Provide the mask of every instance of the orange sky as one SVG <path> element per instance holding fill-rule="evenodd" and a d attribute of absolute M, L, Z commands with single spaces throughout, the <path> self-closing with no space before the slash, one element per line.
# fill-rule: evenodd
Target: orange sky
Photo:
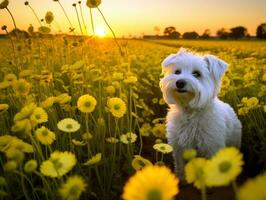
<path fill-rule="evenodd" d="M 239 25 L 247 26 L 249 34 L 254 35 L 256 31 L 256 27 L 261 23 L 266 22 L 266 0 L 102 0 L 100 8 L 108 20 L 111 26 L 115 31 L 118 36 L 128 36 L 129 34 L 138 36 L 143 33 L 148 34 L 154 34 L 154 26 L 160 27 L 162 33 L 166 26 L 174 25 L 181 34 L 187 31 L 196 31 L 201 34 L 205 29 L 209 28 L 214 36 L 218 28 L 222 27 L 229 28 Z M 51 24 L 53 32 L 58 32 L 59 28 L 64 32 L 67 32 L 69 25 L 58 3 L 51 0 L 29 0 L 30 5 L 34 8 L 40 19 L 45 16 L 46 11 L 53 11 L 56 23 Z M 25 0 L 10 0 L 9 7 L 13 13 L 17 22 L 18 27 L 25 30 L 31 23 L 37 31 L 38 23 L 30 9 L 24 5 Z M 60 0 L 68 14 L 77 31 L 79 31 L 79 27 L 74 8 L 72 7 L 72 3 L 77 3 L 77 0 Z M 13 29 L 12 21 L 6 10 L 0 10 L 0 25 L 7 25 L 9 29 Z M 93 14 L 95 21 L 95 26 L 107 29 L 100 15 L 97 10 L 93 10 Z M 83 9 L 88 30 L 91 34 L 91 27 L 88 9 L 86 6 L 86 0 L 82 0 Z M 111 32 L 107 31 L 109 35 Z"/>

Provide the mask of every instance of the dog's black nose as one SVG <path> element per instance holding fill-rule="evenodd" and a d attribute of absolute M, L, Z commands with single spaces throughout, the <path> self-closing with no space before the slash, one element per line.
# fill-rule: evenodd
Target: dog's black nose
<path fill-rule="evenodd" d="M 178 80 L 176 83 L 176 87 L 179 89 L 183 89 L 186 84 L 187 83 L 183 80 Z"/>

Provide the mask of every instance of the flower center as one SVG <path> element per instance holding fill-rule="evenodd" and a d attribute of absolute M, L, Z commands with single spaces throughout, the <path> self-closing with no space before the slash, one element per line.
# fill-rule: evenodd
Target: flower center
<path fill-rule="evenodd" d="M 221 173 L 225 173 L 229 171 L 231 167 L 231 163 L 227 161 L 224 161 L 219 164 L 219 169 Z"/>
<path fill-rule="evenodd" d="M 35 117 L 36 119 L 40 119 L 41 117 L 41 115 L 40 114 L 36 114 Z"/>
<path fill-rule="evenodd" d="M 58 170 L 63 166 L 61 162 L 60 163 L 59 159 L 56 159 L 52 160 L 52 161 L 54 165 L 54 167 L 57 171 Z"/>
<path fill-rule="evenodd" d="M 160 147 L 161 150 L 165 150 L 166 148 L 163 146 Z"/>
<path fill-rule="evenodd" d="M 80 192 L 80 188 L 76 185 L 73 185 L 70 190 L 69 192 L 70 196 L 74 196 L 75 197 L 79 196 Z"/>
<path fill-rule="evenodd" d="M 115 106 L 114 104 L 114 109 L 117 110 L 121 109 L 120 108 L 120 107 L 117 103 Z"/>
<path fill-rule="evenodd" d="M 48 131 L 47 130 L 43 130 L 42 134 L 43 136 L 47 136 L 48 135 Z"/>
<path fill-rule="evenodd" d="M 91 103 L 88 101 L 84 103 L 85 108 L 86 107 L 90 107 Z"/>
<path fill-rule="evenodd" d="M 138 160 L 138 164 L 142 167 L 146 166 L 145 165 L 145 164 L 142 160 Z"/>
<path fill-rule="evenodd" d="M 156 188 L 151 189 L 149 192 L 148 190 L 147 196 L 147 200 L 161 200 L 162 199 L 162 195 L 160 190 Z"/>
<path fill-rule="evenodd" d="M 71 128 L 72 130 L 73 126 L 72 124 L 68 124 L 67 123 L 66 128 L 70 130 Z"/>

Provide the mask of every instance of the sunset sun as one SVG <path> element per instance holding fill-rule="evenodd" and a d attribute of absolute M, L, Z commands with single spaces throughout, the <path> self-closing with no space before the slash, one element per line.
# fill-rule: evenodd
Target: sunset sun
<path fill-rule="evenodd" d="M 105 37 L 107 33 L 106 32 L 105 28 L 101 27 L 97 27 L 99 28 L 96 28 L 95 32 L 96 36 L 100 37 L 101 38 Z"/>

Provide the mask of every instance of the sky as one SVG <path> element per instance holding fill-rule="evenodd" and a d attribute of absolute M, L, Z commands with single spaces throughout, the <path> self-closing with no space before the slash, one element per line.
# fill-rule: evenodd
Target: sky
<path fill-rule="evenodd" d="M 212 35 L 215 35 L 217 30 L 223 27 L 229 29 L 235 26 L 241 25 L 246 27 L 251 35 L 255 35 L 257 26 L 262 23 L 266 23 L 266 0 L 103 0 L 99 8 L 104 14 L 107 20 L 117 36 L 139 36 L 145 34 L 155 34 L 154 27 L 159 27 L 162 34 L 165 27 L 169 26 L 173 26 L 182 34 L 188 31 L 196 31 L 201 35 L 205 29 L 210 29 Z M 58 31 L 67 32 L 69 27 L 68 21 L 58 3 L 51 0 L 28 0 L 30 4 L 36 12 L 39 18 L 44 18 L 46 11 L 53 11 L 55 19 L 51 26 L 53 33 Z M 9 0 L 9 8 L 14 15 L 18 28 L 26 30 L 31 23 L 37 31 L 39 25 L 30 8 L 24 5 L 25 0 Z M 71 5 L 79 0 L 59 0 L 67 12 L 70 19 L 77 32 L 79 32 L 78 22 L 74 7 Z M 104 29 L 109 36 L 111 34 L 97 9 L 93 9 L 92 12 L 94 21 L 95 29 Z M 0 11 L 0 26 L 7 25 L 9 30 L 13 29 L 12 19 L 5 9 Z M 89 34 L 92 33 L 89 10 L 86 4 L 86 0 L 82 0 L 82 7 Z"/>

